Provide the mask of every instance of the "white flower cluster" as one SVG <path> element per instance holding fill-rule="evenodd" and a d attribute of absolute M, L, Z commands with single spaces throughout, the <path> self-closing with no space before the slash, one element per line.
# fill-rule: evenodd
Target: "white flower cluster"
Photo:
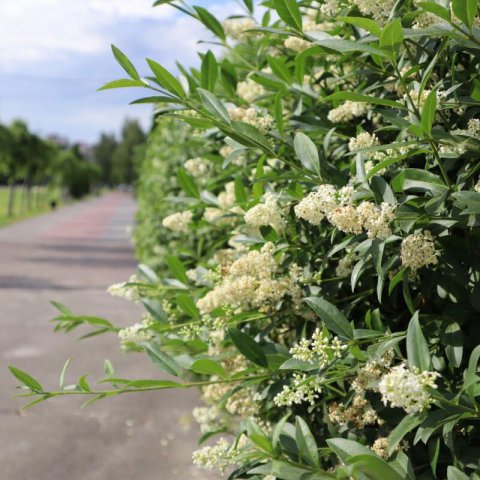
<path fill-rule="evenodd" d="M 178 212 L 170 215 L 164 218 L 161 224 L 166 228 L 175 232 L 184 233 L 188 232 L 188 224 L 192 221 L 193 215 L 191 211 L 186 211 L 182 212 Z"/>
<path fill-rule="evenodd" d="M 359 395 L 355 395 L 350 405 L 346 407 L 344 405 L 333 403 L 329 406 L 328 415 L 331 422 L 341 426 L 346 426 L 351 425 L 358 429 L 362 429 L 368 425 L 372 425 L 378 423 L 380 426 L 383 422 L 378 416 L 376 412 L 368 400 Z"/>
<path fill-rule="evenodd" d="M 417 233 L 412 234 L 403 239 L 401 246 L 401 261 L 403 266 L 409 267 L 414 271 L 428 265 L 434 265 L 438 263 L 438 258 L 439 252 L 435 249 L 434 238 L 429 230 Z"/>
<path fill-rule="evenodd" d="M 350 254 L 340 259 L 336 268 L 335 273 L 336 276 L 341 278 L 349 276 L 353 269 L 353 265 L 358 257 L 354 254 Z"/>
<path fill-rule="evenodd" d="M 253 250 L 242 256 L 231 264 L 229 268 L 225 267 L 223 280 L 202 298 L 198 300 L 197 305 L 201 312 L 205 314 L 219 307 L 230 306 L 236 309 L 249 308 L 258 308 L 264 311 L 268 310 L 269 306 L 274 305 L 287 294 L 291 296 L 295 305 L 300 304 L 302 295 L 301 289 L 290 277 L 286 276 L 275 278 L 278 268 L 273 255 L 273 246 L 270 242 L 263 246 L 261 251 Z"/>
<path fill-rule="evenodd" d="M 330 111 L 327 116 L 328 120 L 334 123 L 342 123 L 350 121 L 357 117 L 365 115 L 371 108 L 369 104 L 357 102 L 353 102 L 348 100 L 341 105 L 331 110 Z"/>
<path fill-rule="evenodd" d="M 331 210 L 337 206 L 336 191 L 334 186 L 326 184 L 319 187 L 318 190 L 310 193 L 298 204 L 294 208 L 296 216 L 307 221 L 313 225 L 319 225 L 325 217 L 325 213 Z"/>
<path fill-rule="evenodd" d="M 135 350 L 135 349 L 140 347 L 141 344 L 152 340 L 156 335 L 149 329 L 154 322 L 151 317 L 146 316 L 141 323 L 137 323 L 132 326 L 119 330 L 118 335 L 121 345 L 121 349 L 125 351 Z"/>
<path fill-rule="evenodd" d="M 263 86 L 254 81 L 248 78 L 246 80 L 237 84 L 237 90 L 236 88 L 237 95 L 249 103 L 253 103 L 256 98 L 264 94 L 265 90 Z"/>
<path fill-rule="evenodd" d="M 238 107 L 228 108 L 228 113 L 231 119 L 235 121 L 241 121 L 249 124 L 255 127 L 264 133 L 268 131 L 273 124 L 273 118 L 269 114 L 261 115 L 256 109 L 252 107 L 248 108 Z"/>
<path fill-rule="evenodd" d="M 312 407 L 322 391 L 320 377 L 307 377 L 307 375 L 293 374 L 293 384 L 290 386 L 284 385 L 282 391 L 280 392 L 274 397 L 273 402 L 278 406 L 291 406 L 294 404 L 300 404 L 307 401 Z"/>
<path fill-rule="evenodd" d="M 392 233 L 389 226 L 395 218 L 395 207 L 385 202 L 378 206 L 371 202 L 361 202 L 358 207 L 352 206 L 353 187 L 347 186 L 337 191 L 332 185 L 322 185 L 317 191 L 312 192 L 299 203 L 294 209 L 296 216 L 305 220 L 316 226 L 326 217 L 328 221 L 342 232 L 360 234 L 365 229 L 369 238 L 388 238 Z"/>
<path fill-rule="evenodd" d="M 220 208 L 226 210 L 234 206 L 236 201 L 235 192 L 235 186 L 234 182 L 227 182 L 225 185 L 224 191 L 218 194 L 218 201 Z"/>
<path fill-rule="evenodd" d="M 458 129 L 451 132 L 451 134 L 456 135 L 460 135 L 473 137 L 477 139 L 477 140 L 480 139 L 480 119 L 475 118 L 471 118 L 473 119 L 470 119 L 467 125 L 467 129 Z"/>
<path fill-rule="evenodd" d="M 403 97 L 403 101 L 407 104 L 412 100 L 413 104 L 417 107 L 420 112 L 423 110 L 425 103 L 431 91 L 430 89 L 425 89 L 420 93 L 418 90 L 410 89 L 407 96 L 406 92 Z M 437 102 L 442 101 L 445 97 L 445 92 L 438 90 L 436 93 Z"/>
<path fill-rule="evenodd" d="M 353 0 L 353 3 L 357 6 L 361 13 L 367 16 L 372 16 L 374 20 L 382 24 L 387 20 L 397 0 Z"/>
<path fill-rule="evenodd" d="M 296 52 L 301 52 L 314 45 L 312 43 L 299 37 L 294 36 L 290 36 L 285 40 L 284 45 L 287 48 L 292 50 Z"/>
<path fill-rule="evenodd" d="M 378 383 L 383 375 L 390 367 L 394 357 L 392 351 L 387 351 L 379 360 L 371 360 L 364 365 L 358 372 L 357 375 L 351 384 L 351 388 L 358 394 L 362 394 L 366 391 L 378 391 Z"/>
<path fill-rule="evenodd" d="M 335 18 L 340 12 L 342 6 L 340 2 L 340 0 L 325 0 L 320 7 L 320 12 L 323 16 L 331 18 Z"/>
<path fill-rule="evenodd" d="M 137 302 L 141 299 L 138 287 L 134 285 L 128 285 L 132 283 L 137 283 L 141 280 L 135 275 L 132 275 L 127 282 L 123 282 L 112 285 L 108 287 L 107 291 L 111 296 L 116 297 L 122 298 L 133 302 Z"/>
<path fill-rule="evenodd" d="M 387 437 L 381 437 L 376 439 L 371 448 L 373 452 L 374 452 L 380 457 L 386 460 L 390 457 L 389 452 L 388 454 L 389 438 Z M 409 445 L 407 441 L 403 441 L 397 445 L 392 454 L 407 449 Z"/>
<path fill-rule="evenodd" d="M 225 184 L 225 190 L 219 193 L 217 197 L 219 208 L 213 207 L 208 207 L 205 209 L 203 218 L 210 223 L 220 225 L 230 225 L 236 223 L 238 219 L 237 212 L 238 214 L 238 209 L 234 208 L 235 202 L 236 202 L 234 182 L 229 182 Z"/>
<path fill-rule="evenodd" d="M 413 29 L 420 29 L 427 28 L 438 23 L 442 22 L 442 19 L 436 15 L 430 12 L 421 12 L 415 19 L 412 26 Z"/>
<path fill-rule="evenodd" d="M 432 399 L 427 389 L 430 388 L 436 389 L 436 380 L 440 375 L 435 372 L 414 372 L 407 368 L 404 363 L 391 369 L 391 371 L 383 376 L 378 385 L 378 389 L 382 396 L 382 400 L 385 405 L 389 403 L 391 407 L 398 407 L 403 409 L 408 413 L 417 413 L 422 411 L 430 406 Z"/>
<path fill-rule="evenodd" d="M 244 217 L 245 222 L 250 226 L 257 227 L 270 225 L 277 231 L 281 231 L 284 226 L 281 209 L 275 196 L 268 192 L 265 196 L 265 202 L 257 205 L 247 211 Z"/>
<path fill-rule="evenodd" d="M 474 187 L 474 189 L 475 191 L 480 193 L 480 177 Z"/>
<path fill-rule="evenodd" d="M 223 427 L 225 423 L 222 417 L 221 411 L 218 406 L 214 405 L 212 406 L 207 406 L 197 407 L 193 409 L 192 414 L 196 422 L 199 424 L 201 432 L 204 433 L 215 431 Z"/>
<path fill-rule="evenodd" d="M 201 178 L 207 176 L 211 170 L 212 164 L 210 160 L 199 157 L 195 157 L 197 158 L 190 159 L 185 162 L 184 167 L 191 175 L 197 178 Z"/>
<path fill-rule="evenodd" d="M 318 364 L 320 368 L 324 368 L 326 366 L 336 358 L 341 358 L 343 351 L 347 349 L 348 345 L 341 342 L 341 340 L 337 337 L 330 339 L 327 333 L 317 328 L 313 334 L 311 340 L 305 338 L 300 340 L 301 341 L 290 349 L 293 358 L 310 363 Z"/>
<path fill-rule="evenodd" d="M 192 453 L 193 463 L 197 466 L 210 469 L 217 469 L 223 475 L 227 469 L 235 463 L 235 450 L 232 444 L 222 437 L 214 446 L 207 446 Z"/>
<path fill-rule="evenodd" d="M 357 208 L 357 214 L 360 218 L 362 226 L 367 232 L 368 238 L 377 238 L 384 239 L 389 237 L 392 233 L 392 232 L 389 226 L 395 219 L 395 206 L 389 204 L 384 202 L 379 207 L 371 202 L 362 202 Z"/>
<path fill-rule="evenodd" d="M 258 25 L 256 23 L 253 19 L 246 17 L 240 18 L 234 18 L 228 19 L 223 22 L 223 27 L 226 35 L 231 38 L 237 40 L 244 40 L 253 34 L 251 32 L 247 32 L 247 30 L 254 28 Z"/>
<path fill-rule="evenodd" d="M 371 134 L 367 132 L 362 132 L 355 137 L 350 138 L 348 145 L 349 151 L 353 151 L 361 149 L 375 146 L 379 145 L 379 141 L 375 134 Z M 385 156 L 383 152 L 377 151 L 370 151 L 368 152 L 364 152 L 364 156 L 369 159 L 380 160 L 384 159 Z"/>
<path fill-rule="evenodd" d="M 255 393 L 251 388 L 245 387 L 231 395 L 226 401 L 225 408 L 230 414 L 239 416 L 248 417 L 254 416 L 258 411 L 259 408 L 258 397 Z"/>

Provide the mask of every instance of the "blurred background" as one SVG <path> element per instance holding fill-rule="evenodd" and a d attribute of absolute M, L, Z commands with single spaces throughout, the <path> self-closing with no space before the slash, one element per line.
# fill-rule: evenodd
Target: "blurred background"
<path fill-rule="evenodd" d="M 0 455 L 2 480 L 55 480 L 67 477 L 72 480 L 207 478 L 206 474 L 191 467 L 191 452 L 196 448 L 190 414 L 196 403 L 196 392 L 179 400 L 174 392 L 124 397 L 80 409 L 81 402 L 67 398 L 50 401 L 28 410 L 20 410 L 22 400 L 12 398 L 16 383 L 6 369 L 10 363 L 37 376 L 48 388 L 55 388 L 64 362 L 71 357 L 70 382 L 75 382 L 80 374 L 87 373 L 91 382 L 103 376 L 103 361 L 108 357 L 121 377 L 132 378 L 159 378 L 159 372 L 141 355 L 121 353 L 116 337 L 98 337 L 79 343 L 77 334 L 54 334 L 50 320 L 55 314 L 51 299 L 65 304 L 77 314 L 104 316 L 120 327 L 134 324 L 140 318 L 140 307 L 109 296 L 105 291 L 110 284 L 125 281 L 135 270 L 136 262 L 130 237 L 135 221 L 134 187 L 151 123 L 151 108 L 146 105 L 127 105 L 136 98 L 134 90 L 97 92 L 99 86 L 124 75 L 111 53 L 110 43 L 119 47 L 143 73 L 147 71 L 144 57 L 150 57 L 175 72 L 175 60 L 189 67 L 197 62 L 197 52 L 213 47 L 196 43 L 199 38 L 210 39 L 209 34 L 196 22 L 167 6 L 152 8 L 150 0 L 26 0 L 16 1 L 0 0 L 0 311 L 2 325 L 0 383 Z M 239 9 L 234 1 L 211 0 L 195 2 L 223 18 Z"/>

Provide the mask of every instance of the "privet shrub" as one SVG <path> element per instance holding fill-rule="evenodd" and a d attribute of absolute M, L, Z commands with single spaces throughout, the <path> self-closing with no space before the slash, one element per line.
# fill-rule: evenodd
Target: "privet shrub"
<path fill-rule="evenodd" d="M 133 86 L 155 91 L 140 102 L 156 103 L 159 117 L 140 184 L 140 223 L 136 236 L 139 247 L 162 275 L 143 265 L 131 282 L 110 287 L 111 293 L 143 303 L 147 311 L 142 322 L 121 331 L 108 321 L 76 316 L 61 305 L 56 328 L 68 330 L 86 322 L 97 332 L 118 332 L 124 350 L 146 352 L 155 364 L 177 380 L 116 379 L 110 363 L 101 387 L 91 388 L 84 377 L 73 388 L 95 400 L 132 391 L 199 387 L 204 404 L 193 412 L 208 443 L 192 455 L 197 465 L 221 470 L 229 478 L 301 480 L 338 479 L 480 479 L 480 379 L 477 373 L 480 350 L 479 132 L 480 82 L 478 78 L 480 35 L 477 0 L 398 1 L 390 0 L 327 0 L 320 2 L 280 0 L 265 2 L 255 17 L 251 1 L 244 1 L 245 13 L 221 23 L 204 8 L 171 2 L 175 7 L 203 23 L 225 49 L 201 54 L 200 68 L 182 69 L 178 79 L 153 60 L 148 60 L 153 76 L 143 80 L 125 56 L 114 47 L 115 56 L 130 77 L 107 84 L 106 88 Z M 69 391 L 48 391 L 22 371 L 11 369 L 37 402 Z"/>

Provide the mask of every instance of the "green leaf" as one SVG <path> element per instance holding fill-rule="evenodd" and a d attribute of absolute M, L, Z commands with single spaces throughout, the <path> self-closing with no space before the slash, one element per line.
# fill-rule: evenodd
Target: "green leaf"
<path fill-rule="evenodd" d="M 138 271 L 141 276 L 142 277 L 149 282 L 153 284 L 157 284 L 159 282 L 159 278 L 156 274 L 151 268 L 144 264 L 139 264 L 137 268 Z"/>
<path fill-rule="evenodd" d="M 162 351 L 155 345 L 148 343 L 143 345 L 148 355 L 154 364 L 160 368 L 163 371 L 169 374 L 179 377 L 183 376 L 184 372 L 181 366 L 169 355 Z"/>
<path fill-rule="evenodd" d="M 206 109 L 208 111 L 218 119 L 230 125 L 231 124 L 231 120 L 227 110 L 221 101 L 213 94 L 207 90 L 202 89 L 198 88 L 197 91 L 199 94 L 203 105 Z"/>
<path fill-rule="evenodd" d="M 480 379 L 477 375 L 478 363 L 480 359 L 480 345 L 477 345 L 473 350 L 470 356 L 468 366 L 465 372 L 464 386 L 466 390 L 472 402 L 475 396 L 475 384 L 479 382 Z"/>
<path fill-rule="evenodd" d="M 275 121 L 276 125 L 281 137 L 284 138 L 285 136 L 284 125 L 283 112 L 282 101 L 283 97 L 281 93 L 279 91 L 275 97 L 274 109 L 274 113 Z"/>
<path fill-rule="evenodd" d="M 243 145 L 252 147 L 259 148 L 271 154 L 273 153 L 270 145 L 267 138 L 261 133 L 258 129 L 251 125 L 240 121 L 232 121 L 232 126 L 236 134 L 230 136 Z"/>
<path fill-rule="evenodd" d="M 140 104 L 152 104 L 167 103 L 171 103 L 175 102 L 175 99 L 171 97 L 167 96 L 149 96 L 151 97 L 146 97 L 140 98 L 130 102 L 129 104 L 131 105 Z"/>
<path fill-rule="evenodd" d="M 288 25 L 302 32 L 302 18 L 301 14 L 297 0 L 273 0 L 274 7 L 278 14 L 281 19 Z"/>
<path fill-rule="evenodd" d="M 435 117 L 437 105 L 437 94 L 436 90 L 432 90 L 425 101 L 423 109 L 421 113 L 421 124 L 425 132 L 429 135 L 431 134 L 432 127 Z"/>
<path fill-rule="evenodd" d="M 243 2 L 251 14 L 254 10 L 254 5 L 253 0 L 243 0 Z"/>
<path fill-rule="evenodd" d="M 63 389 L 64 385 L 64 380 L 66 372 L 70 364 L 71 360 L 69 357 L 65 363 L 60 375 L 59 380 L 59 388 L 62 389 Z"/>
<path fill-rule="evenodd" d="M 195 182 L 193 177 L 183 168 L 179 168 L 177 171 L 177 177 L 179 184 L 184 191 L 191 197 L 200 198 L 200 193 L 198 188 Z"/>
<path fill-rule="evenodd" d="M 404 478 L 383 459 L 370 452 L 371 453 L 358 455 L 351 457 L 347 460 L 347 464 L 355 467 L 355 471 L 367 474 L 369 480 L 404 480 Z"/>
<path fill-rule="evenodd" d="M 224 368 L 217 362 L 213 360 L 207 358 L 203 358 L 195 361 L 190 368 L 194 372 L 200 374 L 211 375 L 215 375 L 225 380 L 228 376 Z"/>
<path fill-rule="evenodd" d="M 446 327 L 444 335 L 445 353 L 449 362 L 452 367 L 457 368 L 461 365 L 463 354 L 464 336 L 461 327 L 458 322 L 453 321 Z"/>
<path fill-rule="evenodd" d="M 337 92 L 322 99 L 322 101 L 326 101 L 347 100 L 355 102 L 367 103 L 372 104 L 388 106 L 396 108 L 403 110 L 406 110 L 406 106 L 396 101 L 387 99 L 374 97 L 354 92 Z"/>
<path fill-rule="evenodd" d="M 194 301 L 187 293 L 182 293 L 176 296 L 176 302 L 178 306 L 183 312 L 189 316 L 194 319 L 200 319 L 200 313 Z"/>
<path fill-rule="evenodd" d="M 140 80 L 126 79 L 118 79 L 120 80 L 116 80 L 108 82 L 99 88 L 98 89 L 97 91 L 120 88 L 137 87 L 145 87 L 147 86 L 144 82 Z"/>
<path fill-rule="evenodd" d="M 285 83 L 290 84 L 292 83 L 292 76 L 284 58 L 280 57 L 277 58 L 270 55 L 267 59 L 269 65 L 274 74 L 280 79 L 284 81 Z"/>
<path fill-rule="evenodd" d="M 294 138 L 294 146 L 295 152 L 304 167 L 309 170 L 316 173 L 320 178 L 320 164 L 318 151 L 316 146 L 312 140 L 308 136 L 301 132 L 298 132 Z"/>
<path fill-rule="evenodd" d="M 147 59 L 147 62 L 155 76 L 156 79 L 160 86 L 171 93 L 183 99 L 186 95 L 184 90 L 182 86 L 178 80 L 174 76 L 158 63 L 151 59 Z"/>
<path fill-rule="evenodd" d="M 451 18 L 451 16 L 449 10 L 436 3 L 432 2 L 428 2 L 424 1 L 426 2 L 421 2 L 417 5 L 420 7 L 424 10 L 433 14 L 447 21 L 448 22 L 450 22 Z"/>
<path fill-rule="evenodd" d="M 403 41 L 404 36 L 403 31 L 402 25 L 400 19 L 396 19 L 386 25 L 383 29 L 380 39 L 379 43 L 380 47 L 387 48 L 397 53 Z"/>
<path fill-rule="evenodd" d="M 253 338 L 246 334 L 235 328 L 229 328 L 228 331 L 230 337 L 237 348 L 247 359 L 258 365 L 263 367 L 267 367 L 268 362 L 265 354 L 260 346 Z"/>
<path fill-rule="evenodd" d="M 164 310 L 163 311 L 162 305 L 158 302 L 146 298 L 142 298 L 142 303 L 145 308 L 152 316 L 156 320 L 163 323 L 168 323 L 168 316 Z"/>
<path fill-rule="evenodd" d="M 142 389 L 143 388 L 167 389 L 174 388 L 185 388 L 185 385 L 180 383 L 168 380 L 149 380 L 136 380 L 127 382 L 122 388 L 122 390 L 126 390 L 130 388 Z"/>
<path fill-rule="evenodd" d="M 452 10 L 456 17 L 460 19 L 467 27 L 471 28 L 473 23 L 474 19 L 478 12 L 478 5 L 477 0 L 452 0 L 451 4 Z"/>
<path fill-rule="evenodd" d="M 167 255 L 166 258 L 167 264 L 170 271 L 175 278 L 188 285 L 189 281 L 186 270 L 182 262 L 176 256 L 172 255 Z"/>
<path fill-rule="evenodd" d="M 342 21 L 346 23 L 354 25 L 368 31 L 379 38 L 383 32 L 376 22 L 370 19 L 363 17 L 337 17 L 336 21 Z"/>
<path fill-rule="evenodd" d="M 419 414 L 410 414 L 403 418 L 397 426 L 393 429 L 388 438 L 388 452 L 390 456 L 396 449 L 396 448 L 404 437 L 415 428 L 422 423 L 426 416 L 426 413 L 418 415 Z"/>
<path fill-rule="evenodd" d="M 106 359 L 105 358 L 104 365 L 104 372 L 107 377 L 110 378 L 114 377 L 115 373 L 115 371 L 113 365 L 110 360 Z"/>
<path fill-rule="evenodd" d="M 275 450 L 279 442 L 283 429 L 291 414 L 289 413 L 282 417 L 279 422 L 277 422 L 273 429 L 272 436 L 272 446 Z"/>
<path fill-rule="evenodd" d="M 322 320 L 327 328 L 343 338 L 352 339 L 353 337 L 353 330 L 347 319 L 341 311 L 335 306 L 321 297 L 306 297 L 306 302 Z"/>
<path fill-rule="evenodd" d="M 241 176 L 237 176 L 234 181 L 234 185 L 235 197 L 237 203 L 242 204 L 246 203 L 248 201 L 248 197 L 246 189 Z"/>
<path fill-rule="evenodd" d="M 35 379 L 31 376 L 25 372 L 12 366 L 8 366 L 10 371 L 20 382 L 33 391 L 39 392 L 43 391 L 41 384 Z"/>
<path fill-rule="evenodd" d="M 410 168 L 406 168 L 392 180 L 392 187 L 395 192 L 399 192 L 411 190 L 423 192 L 430 192 L 434 195 L 440 195 L 449 189 L 448 188 L 439 176 L 428 171 L 419 169 Z"/>
<path fill-rule="evenodd" d="M 301 417 L 297 416 L 296 419 L 296 432 L 295 436 L 298 448 L 302 456 L 306 459 L 308 463 L 314 467 L 320 467 L 318 452 L 318 448 L 315 439 L 312 434 L 307 424 Z"/>
<path fill-rule="evenodd" d="M 462 211 L 461 214 L 480 214 L 480 192 L 470 191 L 453 192 L 452 196 L 454 199 L 454 205 Z"/>
<path fill-rule="evenodd" d="M 477 102 L 480 102 L 480 80 L 475 78 L 473 80 L 473 85 L 470 94 L 471 98 Z"/>
<path fill-rule="evenodd" d="M 277 460 L 272 461 L 272 468 L 271 472 L 272 476 L 276 477 L 280 479 L 296 480 L 300 480 L 304 479 L 306 474 L 310 473 L 310 469 L 304 468 L 283 461 Z"/>
<path fill-rule="evenodd" d="M 124 53 L 119 50 L 116 46 L 112 44 L 111 47 L 114 56 L 117 61 L 120 65 L 131 78 L 135 80 L 140 80 L 140 77 L 136 69 L 132 63 Z"/>
<path fill-rule="evenodd" d="M 60 303 L 55 301 L 51 301 L 50 303 L 65 316 L 73 316 L 73 312 L 64 305 Z"/>
<path fill-rule="evenodd" d="M 87 380 L 87 376 L 85 375 L 83 375 L 79 378 L 78 383 L 79 387 L 84 391 L 86 392 L 90 392 L 91 390 Z"/>
<path fill-rule="evenodd" d="M 449 466 L 447 469 L 447 480 L 468 480 L 471 478 L 470 477 L 457 468 L 453 466 Z"/>
<path fill-rule="evenodd" d="M 224 41 L 226 37 L 223 27 L 219 21 L 208 11 L 204 7 L 194 6 L 194 10 L 196 11 L 201 22 L 213 33 L 218 37 Z"/>
<path fill-rule="evenodd" d="M 341 438 L 335 438 L 326 440 L 327 444 L 338 457 L 345 463 L 350 457 L 358 455 L 368 454 L 372 453 L 371 449 L 354 441 Z"/>
<path fill-rule="evenodd" d="M 382 57 L 388 57 L 391 55 L 384 50 L 364 43 L 351 41 L 332 37 L 331 38 L 322 36 L 322 38 L 315 38 L 314 34 L 315 32 L 308 33 L 310 37 L 314 38 L 313 42 L 315 45 L 342 53 L 357 52 L 357 51 L 369 53 L 372 55 L 376 55 Z"/>
<path fill-rule="evenodd" d="M 214 54 L 209 50 L 204 56 L 202 61 L 201 68 L 201 83 L 202 87 L 210 91 L 214 90 L 217 81 L 218 75 L 218 64 Z"/>
<path fill-rule="evenodd" d="M 407 356 L 410 369 L 418 368 L 421 371 L 430 371 L 431 361 L 428 345 L 421 328 L 419 321 L 419 313 L 417 310 L 410 321 L 407 331 L 406 346 L 407 344 Z"/>

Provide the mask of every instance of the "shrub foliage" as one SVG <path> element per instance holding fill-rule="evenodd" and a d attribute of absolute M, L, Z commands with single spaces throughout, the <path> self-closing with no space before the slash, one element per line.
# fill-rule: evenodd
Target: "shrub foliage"
<path fill-rule="evenodd" d="M 201 54 L 198 68 L 181 68 L 178 78 L 153 60 L 147 60 L 152 74 L 144 80 L 124 54 L 114 47 L 115 56 L 129 76 L 103 88 L 136 87 L 154 91 L 137 101 L 155 103 L 155 122 L 139 185 L 139 220 L 135 244 L 146 263 L 129 282 L 111 287 L 110 292 L 144 304 L 146 312 L 142 322 L 122 331 L 103 319 L 77 316 L 61 305 L 56 329 L 69 330 L 88 323 L 93 333 L 118 332 L 124 350 L 143 352 L 175 380 L 117 379 L 109 362 L 106 366 L 105 388 L 91 388 L 84 377 L 74 386 L 50 392 L 23 371 L 11 370 L 37 402 L 73 390 L 96 400 L 124 392 L 199 387 L 205 405 L 193 411 L 208 444 L 193 454 L 195 464 L 221 470 L 228 478 L 315 480 L 334 478 L 383 479 L 479 479 L 480 465 L 480 379 L 478 375 L 480 290 L 479 78 L 480 35 L 477 0 L 380 0 L 266 1 L 254 11 L 253 2 L 244 0 L 244 13 L 221 22 L 205 8 L 162 0 L 202 23 L 216 38 L 211 49 Z"/>

